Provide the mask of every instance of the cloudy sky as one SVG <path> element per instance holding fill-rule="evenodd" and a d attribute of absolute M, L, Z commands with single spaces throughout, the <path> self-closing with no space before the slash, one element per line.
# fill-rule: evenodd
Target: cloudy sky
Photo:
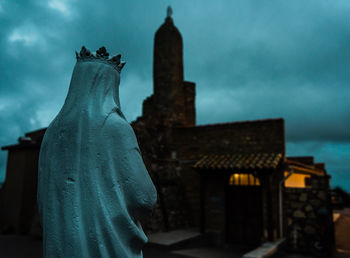
<path fill-rule="evenodd" d="M 199 124 L 283 117 L 286 125 L 287 155 L 314 155 L 317 162 L 326 162 L 326 166 L 332 177 L 332 186 L 339 185 L 350 191 L 350 12 L 350 0 L 268 1 L 243 1 L 165 0 L 132 1 L 110 0 L 101 1 L 81 0 L 29 0 L 25 1 L 0 0 L 0 146 L 16 143 L 18 137 L 26 132 L 48 126 L 63 104 L 75 62 L 75 51 L 86 45 L 92 52 L 104 45 L 112 55 L 120 52 L 127 63 L 122 72 L 121 81 L 121 101 L 123 110 L 129 121 L 134 120 L 141 112 L 142 100 L 152 93 L 152 62 L 154 33 L 163 22 L 166 14 L 166 7 L 170 4 L 174 10 L 173 18 L 183 37 L 185 79 L 197 83 L 197 120 Z M 6 152 L 0 151 L 0 175 L 5 172 Z"/>

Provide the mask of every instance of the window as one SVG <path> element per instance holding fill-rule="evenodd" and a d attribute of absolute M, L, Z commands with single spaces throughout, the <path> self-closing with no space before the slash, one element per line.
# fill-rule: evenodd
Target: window
<path fill-rule="evenodd" d="M 298 173 L 293 173 L 286 179 L 285 183 L 285 187 L 292 188 L 304 188 L 311 187 L 311 176 L 309 175 Z M 284 176 L 288 175 L 288 172 L 286 172 L 285 171 Z"/>
<path fill-rule="evenodd" d="M 307 186 L 311 187 L 311 177 L 305 177 L 305 186 Z"/>
<path fill-rule="evenodd" d="M 259 179 L 251 174 L 241 174 L 236 173 L 232 174 L 229 180 L 229 185 L 244 186 L 260 186 L 260 183 Z"/>

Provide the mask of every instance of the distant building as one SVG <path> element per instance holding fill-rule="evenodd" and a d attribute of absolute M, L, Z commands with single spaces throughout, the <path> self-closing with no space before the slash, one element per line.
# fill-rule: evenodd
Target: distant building
<path fill-rule="evenodd" d="M 45 128 L 40 130 L 28 133 L 24 137 L 20 137 L 17 144 L 2 147 L 2 150 L 8 151 L 6 174 L 6 179 L 0 191 L 0 233 L 5 234 L 28 234 L 26 233 L 40 234 L 40 228 L 37 208 L 36 203 L 37 184 L 38 174 L 38 161 L 41 142 L 45 132 Z"/>
<path fill-rule="evenodd" d="M 154 41 L 154 61 L 153 65 L 154 93 L 144 100 L 142 114 L 132 124 L 139 141 L 145 163 L 158 190 L 158 204 L 152 216 L 143 226 L 147 232 L 157 232 L 189 227 L 198 227 L 203 232 L 212 232 L 218 244 L 248 244 L 255 246 L 265 241 L 286 237 L 290 246 L 295 249 L 308 249 L 318 229 L 317 225 L 322 225 L 330 232 L 332 228 L 329 192 L 329 177 L 323 165 L 314 162 L 312 157 L 287 158 L 285 152 L 284 119 L 271 119 L 196 126 L 195 97 L 195 83 L 184 81 L 183 68 L 182 37 L 169 15 L 156 33 Z M 45 129 L 25 134 L 27 140 L 15 145 L 3 147 L 4 150 L 8 150 L 7 177 L 3 188 L 0 192 L 1 207 L 0 218 L 3 232 L 24 233 L 37 228 L 36 193 L 37 164 L 40 145 Z M 320 219 L 319 212 L 326 214 Z"/>

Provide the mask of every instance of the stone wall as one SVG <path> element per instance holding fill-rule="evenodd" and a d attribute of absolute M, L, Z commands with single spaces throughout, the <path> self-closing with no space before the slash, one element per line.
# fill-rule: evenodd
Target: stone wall
<path fill-rule="evenodd" d="M 187 227 L 191 224 L 186 192 L 184 189 L 181 165 L 177 157 L 177 151 L 170 148 L 172 139 L 172 129 L 169 127 L 148 127 L 140 120 L 132 124 L 138 139 L 138 140 L 145 164 L 157 189 L 158 195 L 158 200 L 156 208 L 150 217 L 144 221 L 144 231 L 151 232 L 165 231 Z"/>
<path fill-rule="evenodd" d="M 316 247 L 318 244 L 323 252 L 329 252 L 334 238 L 332 216 L 332 210 L 330 200 L 330 194 L 327 177 L 313 176 L 312 179 L 312 188 L 284 188 L 284 214 L 285 222 L 284 226 L 288 247 L 294 250 L 314 253 L 318 251 Z"/>
<path fill-rule="evenodd" d="M 185 102 L 185 93 L 183 79 L 183 67 L 182 36 L 175 26 L 171 17 L 167 17 L 165 21 L 156 32 L 154 40 L 153 78 L 154 84 L 154 101 L 156 112 L 150 115 L 154 115 L 160 117 L 155 122 L 161 121 L 162 125 L 183 125 L 186 123 Z"/>
<path fill-rule="evenodd" d="M 194 152 L 204 154 L 217 154 L 238 153 L 242 154 L 247 153 L 260 153 L 264 152 L 269 153 L 285 153 L 284 120 L 282 119 L 268 119 L 264 120 L 248 121 L 207 125 L 203 125 L 194 127 L 184 127 L 176 128 L 174 132 L 176 140 L 175 144 L 182 145 L 181 152 L 188 156 Z"/>
<path fill-rule="evenodd" d="M 184 81 L 183 85 L 184 89 L 185 97 L 185 111 L 186 121 L 186 125 L 191 126 L 195 126 L 196 124 L 196 116 L 195 103 L 196 87 L 195 83 L 187 81 Z"/>

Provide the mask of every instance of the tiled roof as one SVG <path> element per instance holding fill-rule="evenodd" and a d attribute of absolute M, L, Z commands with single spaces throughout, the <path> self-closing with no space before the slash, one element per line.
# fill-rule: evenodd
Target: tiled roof
<path fill-rule="evenodd" d="M 300 162 L 286 158 L 286 164 L 287 164 L 294 169 L 295 172 L 313 174 L 321 176 L 324 176 L 328 174 L 325 171 L 325 170 L 319 168 L 314 165 L 304 164 Z"/>
<path fill-rule="evenodd" d="M 251 169 L 272 169 L 277 167 L 282 158 L 282 154 L 278 153 L 253 153 L 251 154 L 238 154 L 216 155 L 206 155 L 201 158 L 193 167 L 196 169 L 217 169 L 228 170 Z"/>

